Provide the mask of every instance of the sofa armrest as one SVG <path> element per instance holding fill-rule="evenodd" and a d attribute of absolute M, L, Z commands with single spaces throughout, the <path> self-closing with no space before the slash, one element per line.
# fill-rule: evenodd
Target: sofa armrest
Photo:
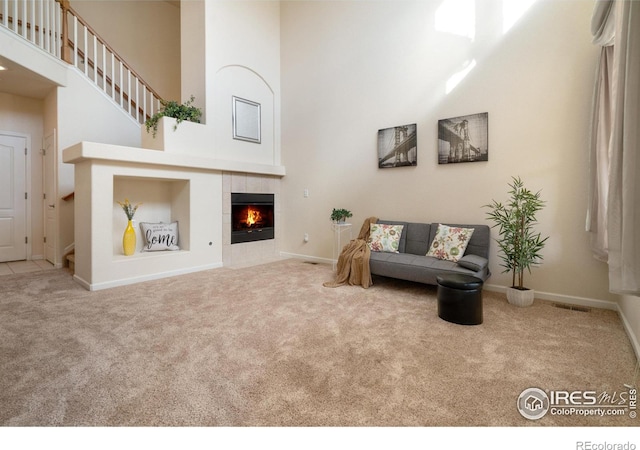
<path fill-rule="evenodd" d="M 483 270 L 488 264 L 488 259 L 478 255 L 472 254 L 467 254 L 469 255 L 464 255 L 461 259 L 457 261 L 457 264 L 463 267 L 477 272 Z"/>

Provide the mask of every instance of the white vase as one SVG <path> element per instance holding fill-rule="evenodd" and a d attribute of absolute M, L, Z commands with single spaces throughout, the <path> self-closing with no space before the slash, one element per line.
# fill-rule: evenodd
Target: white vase
<path fill-rule="evenodd" d="M 512 287 L 508 287 L 506 291 L 507 300 L 511 304 L 520 307 L 527 307 L 532 305 L 534 301 L 535 294 L 533 289 L 526 289 L 522 290 Z"/>

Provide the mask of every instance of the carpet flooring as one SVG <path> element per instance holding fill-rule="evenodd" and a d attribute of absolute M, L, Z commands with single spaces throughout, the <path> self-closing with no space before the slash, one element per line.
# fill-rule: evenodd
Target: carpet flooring
<path fill-rule="evenodd" d="M 632 380 L 636 359 L 617 312 L 593 309 L 587 312 L 559 308 L 548 302 L 537 300 L 531 308 L 518 308 L 508 304 L 502 294 L 484 291 L 484 324 L 475 326 L 460 326 L 438 319 L 435 287 L 377 277 L 369 289 L 352 286 L 326 288 L 322 283 L 332 279 L 331 267 L 290 259 L 252 267 L 224 268 L 94 292 L 85 291 L 65 269 L 0 277 L 0 424 L 7 426 L 446 426 L 638 426 L 637 419 L 615 416 L 547 415 L 539 420 L 524 419 L 515 406 L 521 391 L 534 386 L 544 390 L 590 390 L 619 395 Z"/>

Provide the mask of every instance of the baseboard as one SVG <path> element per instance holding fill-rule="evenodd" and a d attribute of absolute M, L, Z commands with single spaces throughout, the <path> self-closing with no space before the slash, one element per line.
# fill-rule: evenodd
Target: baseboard
<path fill-rule="evenodd" d="M 580 306 L 618 311 L 618 306 L 617 302 L 573 296 L 543 292 L 536 290 L 535 293 L 535 298 L 543 300 L 551 301 L 563 304 Z M 506 293 L 506 287 L 498 285 L 485 284 L 483 289 L 496 292 Z"/>
<path fill-rule="evenodd" d="M 147 275 L 98 283 L 90 283 L 74 274 L 74 280 L 84 287 L 86 289 L 92 291 L 107 289 L 115 287 L 124 286 L 137 283 L 171 277 L 191 273 L 223 267 L 222 263 L 216 263 L 184 269 L 174 270 L 160 273 L 155 273 Z"/>
<path fill-rule="evenodd" d="M 623 324 L 623 326 L 629 339 L 636 356 L 637 361 L 640 361 L 640 343 L 637 337 L 634 333 L 632 328 L 629 322 L 621 309 L 618 306 L 617 310 Z"/>
<path fill-rule="evenodd" d="M 313 256 L 298 254 L 284 252 L 280 252 L 280 256 L 284 258 L 300 259 L 301 260 L 318 263 L 326 264 L 330 265 L 334 263 L 334 260 L 327 258 L 322 258 Z"/>

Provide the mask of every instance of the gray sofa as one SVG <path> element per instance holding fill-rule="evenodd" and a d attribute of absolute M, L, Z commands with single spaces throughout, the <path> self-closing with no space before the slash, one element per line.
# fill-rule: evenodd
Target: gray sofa
<path fill-rule="evenodd" d="M 399 224 L 404 225 L 398 248 L 399 253 L 379 252 L 371 252 L 370 263 L 371 274 L 434 285 L 437 285 L 436 276 L 457 273 L 470 275 L 486 281 L 490 275 L 488 264 L 490 237 L 490 228 L 486 225 L 443 224 L 456 227 L 475 228 L 463 257 L 457 262 L 442 260 L 426 255 L 437 231 L 438 223 L 413 223 L 378 219 L 378 223 L 395 225 Z"/>

